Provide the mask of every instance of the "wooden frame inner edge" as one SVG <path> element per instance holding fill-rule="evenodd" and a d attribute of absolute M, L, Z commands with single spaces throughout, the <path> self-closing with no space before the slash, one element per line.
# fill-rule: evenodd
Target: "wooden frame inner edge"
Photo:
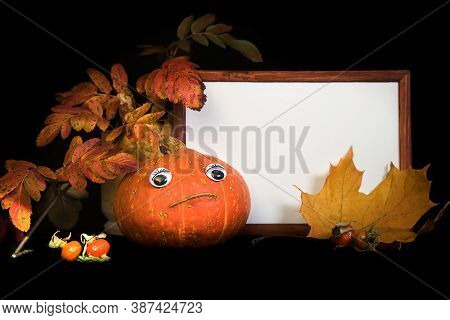
<path fill-rule="evenodd" d="M 399 161 L 400 169 L 410 168 L 412 164 L 411 135 L 410 92 L 410 72 L 407 70 L 381 70 L 359 71 L 232 71 L 204 70 L 199 72 L 203 82 L 398 82 L 399 114 Z M 241 234 L 248 235 L 261 235 L 284 236 L 295 235 L 306 236 L 309 232 L 310 227 L 306 224 L 249 224 L 242 230 Z M 173 112 L 174 136 L 185 142 L 186 112 L 185 107 L 176 107 Z"/>

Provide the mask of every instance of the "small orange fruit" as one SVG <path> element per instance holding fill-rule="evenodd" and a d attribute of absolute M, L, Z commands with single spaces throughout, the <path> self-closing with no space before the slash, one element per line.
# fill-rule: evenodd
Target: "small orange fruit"
<path fill-rule="evenodd" d="M 109 252 L 110 248 L 110 245 L 107 240 L 103 239 L 97 239 L 90 243 L 87 247 L 86 253 L 89 255 L 96 257 L 101 257 Z"/>
<path fill-rule="evenodd" d="M 77 241 L 71 241 L 62 247 L 61 258 L 67 261 L 75 261 L 78 257 L 80 254 L 82 250 L 82 248 L 81 244 Z"/>

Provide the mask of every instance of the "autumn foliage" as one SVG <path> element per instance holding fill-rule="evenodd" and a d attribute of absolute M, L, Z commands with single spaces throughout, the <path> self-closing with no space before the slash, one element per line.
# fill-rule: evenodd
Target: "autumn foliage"
<path fill-rule="evenodd" d="M 166 61 L 160 69 L 155 70 L 149 74 L 143 76 L 138 80 L 137 89 L 141 93 L 145 92 L 150 98 L 157 99 L 166 99 L 174 104 L 180 104 L 188 108 L 199 111 L 204 106 L 206 99 L 204 92 L 205 87 L 196 69 L 197 65 L 189 61 L 187 57 L 182 56 Z"/>
<path fill-rule="evenodd" d="M 0 178 L 0 196 L 2 209 L 6 210 L 9 209 L 9 216 L 14 226 L 21 231 L 27 231 L 30 227 L 30 219 L 32 211 L 31 204 L 31 198 L 36 201 L 40 200 L 42 191 L 46 190 L 46 180 L 55 180 L 57 174 L 47 167 L 41 166 L 37 166 L 31 162 L 25 161 L 8 160 L 6 163 L 7 174 Z"/>

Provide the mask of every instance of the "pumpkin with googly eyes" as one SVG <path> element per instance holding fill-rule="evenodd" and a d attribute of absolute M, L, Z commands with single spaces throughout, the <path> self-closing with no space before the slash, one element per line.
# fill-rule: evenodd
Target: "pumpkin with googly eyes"
<path fill-rule="evenodd" d="M 127 174 L 117 189 L 114 205 L 114 211 L 117 223 L 125 236 L 133 241 L 146 246 L 167 247 L 202 247 L 218 244 L 234 236 L 245 226 L 250 210 L 250 197 L 248 187 L 240 174 L 230 166 L 217 158 L 199 153 L 190 149 L 183 149 L 174 153 L 163 156 L 157 160 L 145 162 L 138 172 Z"/>

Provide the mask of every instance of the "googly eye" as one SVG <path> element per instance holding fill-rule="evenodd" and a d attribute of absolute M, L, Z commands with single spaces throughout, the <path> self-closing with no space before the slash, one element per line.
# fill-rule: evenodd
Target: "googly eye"
<path fill-rule="evenodd" d="M 172 175 L 170 171 L 168 169 L 164 168 L 157 168 L 150 174 L 149 179 L 150 183 L 155 187 L 160 188 L 164 187 L 170 183 L 172 179 Z"/>
<path fill-rule="evenodd" d="M 223 180 L 226 178 L 227 172 L 225 168 L 219 164 L 214 163 L 209 165 L 205 168 L 205 174 L 212 180 L 218 182 Z"/>

